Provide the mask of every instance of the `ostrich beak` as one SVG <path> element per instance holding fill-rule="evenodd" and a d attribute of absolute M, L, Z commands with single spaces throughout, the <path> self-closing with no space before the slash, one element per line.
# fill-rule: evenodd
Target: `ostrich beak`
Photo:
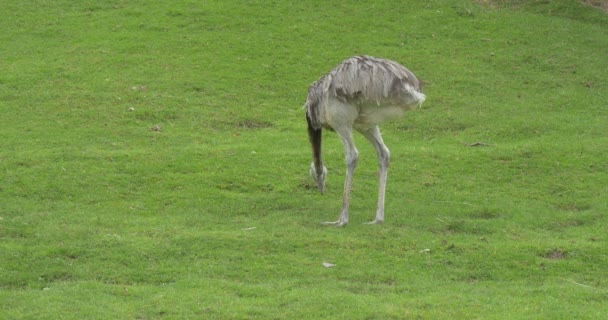
<path fill-rule="evenodd" d="M 325 185 L 324 181 L 317 181 L 317 187 L 319 190 L 322 195 L 324 193 Z"/>
<path fill-rule="evenodd" d="M 314 181 L 315 181 L 320 192 L 322 194 L 324 193 L 325 185 L 325 181 L 327 174 L 327 170 L 325 166 L 321 166 L 321 172 L 317 172 L 316 168 L 313 161 L 311 164 L 309 172 Z"/>

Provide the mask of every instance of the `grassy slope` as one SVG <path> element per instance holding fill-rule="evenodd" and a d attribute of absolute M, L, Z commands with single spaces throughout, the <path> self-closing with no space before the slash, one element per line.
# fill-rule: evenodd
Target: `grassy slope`
<path fill-rule="evenodd" d="M 608 40 L 604 37 L 608 19 L 602 12 L 565 1 L 539 1 L 492 9 L 461 1 L 421 1 L 395 8 L 393 1 L 376 1 L 373 5 L 315 2 L 292 4 L 285 2 L 113 2 L 101 5 L 96 1 L 53 3 L 43 1 L 2 3 L 0 11 L 10 13 L 0 23 L 0 105 L 0 318 L 9 318 L 282 318 L 510 318 L 593 318 L 603 314 L 608 297 L 606 239 L 608 184 L 606 158 Z M 381 227 L 359 225 L 373 216 L 376 186 L 373 149 L 358 139 L 361 156 L 353 193 L 351 225 L 344 229 L 324 228 L 317 223 L 338 216 L 343 164 L 341 144 L 331 132 L 325 136 L 324 154 L 330 171 L 327 195 L 317 195 L 307 175 L 309 155 L 301 106 L 308 84 L 346 57 L 360 52 L 402 61 L 426 82 L 427 104 L 404 120 L 384 126 L 385 139 L 393 154 L 387 202 L 387 223 Z M 324 269 L 321 262 L 335 262 L 336 268 Z M 489 147 L 467 147 L 474 142 L 489 143 Z"/>

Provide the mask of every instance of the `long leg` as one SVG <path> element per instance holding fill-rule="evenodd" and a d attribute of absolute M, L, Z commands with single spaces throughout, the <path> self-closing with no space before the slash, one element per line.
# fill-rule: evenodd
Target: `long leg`
<path fill-rule="evenodd" d="M 378 203 L 375 219 L 368 224 L 379 224 L 384 222 L 384 212 L 385 192 L 387 180 L 387 176 L 390 159 L 390 153 L 383 141 L 378 126 L 361 133 L 373 144 L 378 157 L 379 171 L 379 180 Z"/>
<path fill-rule="evenodd" d="M 325 222 L 322 224 L 328 225 L 343 226 L 348 223 L 348 216 L 350 193 L 352 184 L 352 180 L 357 163 L 358 157 L 358 151 L 355 147 L 351 127 L 342 127 L 335 130 L 340 136 L 344 146 L 346 170 L 342 206 L 341 212 L 338 220 L 333 222 Z"/>

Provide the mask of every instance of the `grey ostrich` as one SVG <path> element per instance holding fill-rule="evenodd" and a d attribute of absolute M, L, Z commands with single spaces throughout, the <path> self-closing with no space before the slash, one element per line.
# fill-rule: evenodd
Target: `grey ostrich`
<path fill-rule="evenodd" d="M 349 197 L 354 172 L 358 159 L 358 153 L 353 140 L 353 129 L 361 133 L 375 147 L 379 165 L 379 184 L 378 201 L 375 219 L 368 224 L 379 224 L 384 222 L 384 210 L 385 192 L 390 153 L 382 139 L 378 125 L 386 121 L 397 118 L 405 112 L 422 104 L 426 97 L 421 91 L 420 82 L 413 73 L 397 62 L 368 56 L 355 56 L 345 60 L 315 82 L 310 85 L 305 104 L 309 138 L 312 148 L 313 160 L 310 167 L 310 173 L 321 193 L 324 192 L 327 170 L 322 161 L 321 152 L 322 128 L 327 128 L 336 132 L 340 137 L 344 146 L 346 171 L 341 212 L 337 221 L 322 223 L 328 225 L 343 226 L 348 223 Z"/>

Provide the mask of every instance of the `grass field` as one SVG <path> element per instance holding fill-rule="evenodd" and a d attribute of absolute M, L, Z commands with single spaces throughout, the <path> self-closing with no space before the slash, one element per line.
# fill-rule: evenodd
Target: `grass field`
<path fill-rule="evenodd" d="M 608 13 L 577 1 L 312 1 L 7 1 L 0 3 L 0 191 L 0 319 L 598 319 L 605 318 L 608 292 Z M 362 225 L 374 216 L 377 185 L 375 153 L 362 137 L 355 137 L 360 154 L 352 195 L 350 224 L 342 229 L 319 224 L 338 217 L 344 172 L 342 144 L 333 132 L 324 134 L 324 157 L 329 170 L 327 192 L 320 196 L 307 172 L 311 157 L 302 107 L 308 85 L 346 57 L 364 53 L 401 62 L 424 80 L 427 103 L 401 120 L 381 127 L 392 157 L 387 194 L 385 225 Z"/>

